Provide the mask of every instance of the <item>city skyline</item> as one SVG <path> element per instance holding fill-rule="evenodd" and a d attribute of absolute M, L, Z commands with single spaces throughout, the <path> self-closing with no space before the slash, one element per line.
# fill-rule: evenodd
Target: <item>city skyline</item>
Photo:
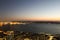
<path fill-rule="evenodd" d="M 19 20 L 27 21 L 25 20 L 30 21 L 42 21 L 40 20 L 45 21 L 60 21 L 60 4 L 59 6 L 60 2 L 59 0 L 0 0 L 0 21 L 21 21 Z"/>

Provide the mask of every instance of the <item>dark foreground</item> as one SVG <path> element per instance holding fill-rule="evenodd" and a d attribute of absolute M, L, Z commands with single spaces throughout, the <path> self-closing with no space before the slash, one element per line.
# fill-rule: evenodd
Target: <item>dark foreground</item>
<path fill-rule="evenodd" d="M 35 21 L 35 23 L 21 24 L 17 25 L 19 24 L 13 25 L 9 25 L 11 24 L 4 25 L 1 27 L 0 28 L 0 40 L 60 40 L 60 31 L 59 33 L 60 28 L 60 24 L 56 24 L 52 23 L 54 24 L 48 23 L 36 23 Z"/>

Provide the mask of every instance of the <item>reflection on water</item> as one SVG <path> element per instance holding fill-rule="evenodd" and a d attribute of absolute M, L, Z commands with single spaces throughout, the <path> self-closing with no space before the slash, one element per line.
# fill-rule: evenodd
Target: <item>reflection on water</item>
<path fill-rule="evenodd" d="M 54 38 L 55 39 L 59 36 L 51 35 L 53 34 L 57 34 L 55 33 L 59 34 L 60 32 L 60 24 L 56 24 L 44 23 L 28 23 L 27 25 L 27 23 L 13 22 L 1 22 L 0 25 L 3 24 L 1 28 L 0 26 L 0 33 L 4 33 L 1 35 L 4 35 L 3 38 L 8 39 L 12 40 L 10 39 L 20 40 L 52 40 Z M 2 31 L 1 32 L 1 30 L 2 30 Z"/>
<path fill-rule="evenodd" d="M 56 24 L 44 23 L 27 23 L 29 24 L 25 23 L 15 22 L 8 22 L 10 23 L 6 22 L 4 23 L 2 23 L 6 25 L 0 28 L 1 30 L 1 28 L 5 30 L 6 28 L 7 30 L 10 29 L 14 31 L 22 31 L 31 32 L 40 33 L 38 32 L 44 33 L 42 32 L 51 33 L 55 33 L 53 34 L 57 33 L 55 34 L 60 33 L 60 24 Z M 0 25 L 1 25 L 1 24 L 0 23 Z M 8 24 L 10 25 L 7 25 Z M 24 26 L 24 24 L 25 24 L 25 25 Z"/>

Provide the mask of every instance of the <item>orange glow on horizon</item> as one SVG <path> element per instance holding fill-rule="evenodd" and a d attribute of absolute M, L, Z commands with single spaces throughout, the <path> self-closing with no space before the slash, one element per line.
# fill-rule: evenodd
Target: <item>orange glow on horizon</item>
<path fill-rule="evenodd" d="M 22 20 L 26 20 L 37 21 L 60 21 L 60 18 L 56 17 L 57 18 L 53 18 L 45 17 L 46 18 L 43 17 L 41 18 L 22 18 Z"/>
<path fill-rule="evenodd" d="M 24 17 L 20 18 L 13 18 L 2 20 L 5 21 L 22 21 L 20 20 L 27 21 L 60 21 L 60 17 L 53 17 L 55 18 L 51 17 Z M 6 22 L 5 24 L 7 24 Z"/>

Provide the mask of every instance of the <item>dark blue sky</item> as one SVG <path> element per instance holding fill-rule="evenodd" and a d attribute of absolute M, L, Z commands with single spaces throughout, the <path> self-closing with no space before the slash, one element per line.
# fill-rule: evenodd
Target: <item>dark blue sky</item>
<path fill-rule="evenodd" d="M 60 20 L 60 1 L 56 0 L 42 0 L 44 1 L 40 0 L 0 0 L 0 20 L 5 21 L 18 20 Z"/>

